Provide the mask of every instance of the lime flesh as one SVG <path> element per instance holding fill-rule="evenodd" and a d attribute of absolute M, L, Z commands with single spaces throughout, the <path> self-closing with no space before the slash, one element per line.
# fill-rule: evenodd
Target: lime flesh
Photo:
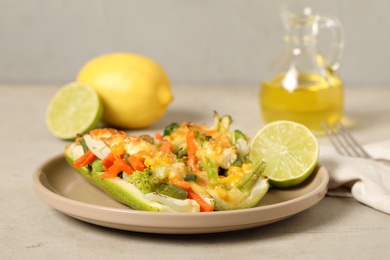
<path fill-rule="evenodd" d="M 96 91 L 87 85 L 78 83 L 69 83 L 61 88 L 52 98 L 47 108 L 46 119 L 46 123 L 49 130 L 53 135 L 61 139 L 70 140 L 74 139 L 77 135 L 86 132 L 95 128 L 102 118 L 103 112 L 103 107 Z"/>
<path fill-rule="evenodd" d="M 318 141 L 311 131 L 304 125 L 290 121 L 276 121 L 263 126 L 256 134 L 252 141 L 251 146 L 250 157 L 253 162 L 263 160 L 267 162 L 267 167 L 264 173 L 269 179 L 270 184 L 275 187 L 282 188 L 292 187 L 301 183 L 308 178 L 315 168 L 318 162 L 319 154 L 319 145 Z"/>

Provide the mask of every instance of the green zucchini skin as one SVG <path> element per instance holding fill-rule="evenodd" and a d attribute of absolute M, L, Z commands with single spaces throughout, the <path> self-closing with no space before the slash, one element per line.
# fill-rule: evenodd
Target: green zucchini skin
<path fill-rule="evenodd" d="M 68 154 L 67 150 L 65 150 L 65 158 L 67 162 L 72 168 L 89 182 L 102 190 L 111 197 L 116 200 L 132 208 L 137 210 L 152 211 L 162 211 L 159 207 L 154 206 L 151 204 L 156 204 L 144 198 L 142 193 L 137 187 L 130 183 L 124 181 L 120 179 L 105 179 L 101 178 L 99 174 L 95 172 L 90 172 L 87 167 L 75 168 L 74 165 L 74 160 Z"/>

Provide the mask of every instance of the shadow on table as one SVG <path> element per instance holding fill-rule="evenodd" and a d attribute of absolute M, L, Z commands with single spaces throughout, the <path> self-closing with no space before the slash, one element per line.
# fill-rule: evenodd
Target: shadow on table
<path fill-rule="evenodd" d="M 337 208 L 344 207 L 347 209 L 351 206 L 351 199 L 341 198 L 325 197 L 319 204 L 298 214 L 284 220 L 274 223 L 256 228 L 247 229 L 243 230 L 219 233 L 203 234 L 179 235 L 153 234 L 136 232 L 119 230 L 98 226 L 80 221 L 69 217 L 63 216 L 70 219 L 66 220 L 78 222 L 77 225 L 84 225 L 94 233 L 124 239 L 129 238 L 129 240 L 146 241 L 156 243 L 170 243 L 198 245 L 222 244 L 233 244 L 265 240 L 302 233 L 325 233 L 330 232 L 328 227 L 344 218 L 349 218 L 348 210 L 342 211 L 333 210 L 335 201 L 338 205 Z"/>

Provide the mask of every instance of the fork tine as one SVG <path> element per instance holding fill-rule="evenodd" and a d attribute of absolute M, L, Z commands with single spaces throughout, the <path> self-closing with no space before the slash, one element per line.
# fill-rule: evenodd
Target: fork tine
<path fill-rule="evenodd" d="M 372 158 L 363 148 L 342 124 L 339 122 L 334 123 L 334 127 L 328 122 L 322 122 L 321 125 L 332 144 L 340 155 L 356 157 Z"/>
<path fill-rule="evenodd" d="M 366 158 L 371 158 L 371 157 L 356 140 L 349 132 L 340 122 L 336 122 L 335 124 L 338 129 L 340 134 L 344 139 L 347 144 L 348 142 L 348 144 L 351 149 L 355 154 L 355 156 Z"/>
<path fill-rule="evenodd" d="M 351 154 L 344 144 L 341 140 L 337 133 L 338 131 L 339 130 L 335 130 L 333 126 L 328 122 L 321 122 L 321 125 L 332 144 L 333 146 L 340 155 L 345 155 L 352 156 Z"/>
<path fill-rule="evenodd" d="M 363 148 L 343 125 L 339 122 L 334 123 L 334 127 L 328 122 L 321 122 L 321 127 L 322 127 L 333 146 L 340 155 L 355 157 L 359 157 L 376 161 L 390 166 L 390 160 L 382 158 L 374 158 L 366 152 Z M 353 151 L 353 153 L 350 152 Z"/>

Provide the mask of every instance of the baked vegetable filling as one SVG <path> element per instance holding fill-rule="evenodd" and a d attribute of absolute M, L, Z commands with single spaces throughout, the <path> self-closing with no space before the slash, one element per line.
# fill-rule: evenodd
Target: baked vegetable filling
<path fill-rule="evenodd" d="M 65 152 L 68 163 L 85 178 L 117 200 L 135 209 L 142 210 L 188 212 L 243 209 L 255 206 L 265 194 L 269 187 L 267 178 L 262 175 L 267 165 L 263 162 L 252 163 L 249 158 L 249 138 L 239 130 L 230 130 L 232 120 L 230 116 L 220 116 L 214 112 L 214 124 L 210 126 L 188 122 L 170 124 L 164 130 L 162 134 L 156 133 L 154 137 L 149 135 L 131 136 L 127 133 L 110 128 L 99 128 L 77 137 L 74 143 L 67 146 Z"/>

